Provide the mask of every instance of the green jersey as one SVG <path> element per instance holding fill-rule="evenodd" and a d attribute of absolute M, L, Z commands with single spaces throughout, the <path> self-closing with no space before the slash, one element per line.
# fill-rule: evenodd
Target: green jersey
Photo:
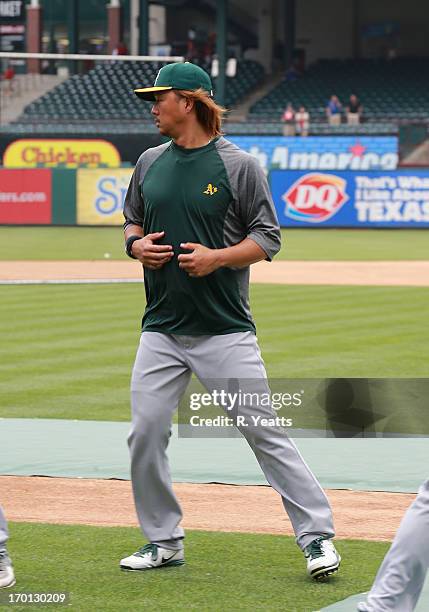
<path fill-rule="evenodd" d="M 249 307 L 249 268 L 220 268 L 205 277 L 192 277 L 178 266 L 177 255 L 189 252 L 180 247 L 180 243 L 195 242 L 212 249 L 218 249 L 235 245 L 247 237 L 256 242 L 266 252 L 266 259 L 270 260 L 280 248 L 280 230 L 266 178 L 257 160 L 221 136 L 204 147 L 189 149 L 178 146 L 172 141 L 146 151 L 138 159 L 124 203 L 125 226 L 132 224 L 141 226 L 145 234 L 164 231 L 164 238 L 156 244 L 172 244 L 175 256 L 159 270 L 143 269 L 147 304 L 142 323 L 143 331 L 154 331 L 171 334 L 192 335 L 214 335 L 255 330 Z"/>

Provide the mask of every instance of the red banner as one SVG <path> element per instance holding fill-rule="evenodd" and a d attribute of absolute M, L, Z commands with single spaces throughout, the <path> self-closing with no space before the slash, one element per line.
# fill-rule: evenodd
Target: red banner
<path fill-rule="evenodd" d="M 52 220 L 51 185 L 51 169 L 0 169 L 0 224 L 51 224 Z"/>

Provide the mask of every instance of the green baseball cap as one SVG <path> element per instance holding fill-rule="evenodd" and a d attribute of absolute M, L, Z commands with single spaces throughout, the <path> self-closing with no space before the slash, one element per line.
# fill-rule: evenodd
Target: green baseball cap
<path fill-rule="evenodd" d="M 154 94 L 174 89 L 179 90 L 187 90 L 194 91 L 200 88 L 204 89 L 210 96 L 213 96 L 212 85 L 211 80 L 207 72 L 198 66 L 189 62 L 178 62 L 176 63 L 167 64 L 160 69 L 157 75 L 154 85 L 147 88 L 135 89 L 134 92 L 137 96 L 147 101 L 155 101 Z"/>

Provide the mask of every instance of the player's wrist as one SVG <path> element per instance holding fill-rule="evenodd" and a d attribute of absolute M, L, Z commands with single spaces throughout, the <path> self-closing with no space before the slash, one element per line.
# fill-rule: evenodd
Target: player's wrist
<path fill-rule="evenodd" d="M 132 258 L 133 259 L 138 259 L 133 253 L 133 247 L 135 242 L 142 239 L 142 236 L 134 235 L 132 235 L 126 239 L 125 247 L 125 251 L 128 257 Z"/>
<path fill-rule="evenodd" d="M 227 256 L 227 249 L 223 248 L 221 249 L 217 249 L 215 252 L 215 260 L 217 268 L 225 267 L 228 265 Z"/>

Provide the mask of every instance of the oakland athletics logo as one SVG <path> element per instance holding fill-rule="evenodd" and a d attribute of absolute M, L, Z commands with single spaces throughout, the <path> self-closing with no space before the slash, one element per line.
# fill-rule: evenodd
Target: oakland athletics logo
<path fill-rule="evenodd" d="M 213 195 L 218 191 L 218 188 L 210 183 L 207 186 L 206 190 L 203 192 L 204 194 L 212 196 Z"/>

